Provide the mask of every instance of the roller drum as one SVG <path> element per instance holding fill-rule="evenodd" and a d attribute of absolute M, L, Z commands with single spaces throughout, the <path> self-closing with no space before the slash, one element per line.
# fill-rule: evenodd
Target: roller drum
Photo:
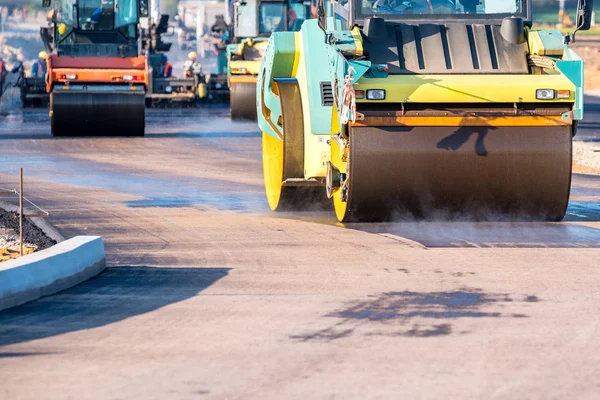
<path fill-rule="evenodd" d="M 344 221 L 371 221 L 388 220 L 411 214 L 417 217 L 473 217 L 477 219 L 526 219 L 561 220 L 566 212 L 570 190 L 571 166 L 572 126 L 494 127 L 353 127 L 350 134 L 350 145 L 347 200 Z"/>
<path fill-rule="evenodd" d="M 53 92 L 50 96 L 51 122 L 53 136 L 143 136 L 145 129 L 145 93 L 59 93 Z"/>
<path fill-rule="evenodd" d="M 231 119 L 237 121 L 242 120 L 257 121 L 256 94 L 256 83 L 232 83 L 230 90 L 230 99 Z"/>

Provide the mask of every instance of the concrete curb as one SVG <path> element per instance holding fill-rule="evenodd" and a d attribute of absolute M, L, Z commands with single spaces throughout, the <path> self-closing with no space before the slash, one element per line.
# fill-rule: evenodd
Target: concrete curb
<path fill-rule="evenodd" d="M 29 222 L 30 221 L 41 230 L 44 234 L 58 243 L 64 241 L 65 239 L 46 219 L 42 218 L 28 218 Z M 19 213 L 19 207 L 13 204 L 4 201 L 0 201 L 0 208 L 6 211 Z M 34 213 L 35 210 L 28 209 L 27 207 L 24 207 L 24 215 L 27 215 L 29 213 Z"/>
<path fill-rule="evenodd" d="M 56 293 L 76 285 L 97 275 L 106 269 L 104 244 L 100 236 L 79 236 L 60 243 L 48 249 L 5 262 L 0 264 L 0 310 L 12 307 Z"/>

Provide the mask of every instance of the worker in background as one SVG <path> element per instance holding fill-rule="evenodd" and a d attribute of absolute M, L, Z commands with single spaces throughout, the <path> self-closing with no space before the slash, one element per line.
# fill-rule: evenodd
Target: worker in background
<path fill-rule="evenodd" d="M 159 64 L 159 76 L 162 77 L 168 78 L 172 77 L 173 70 L 173 66 L 172 65 L 168 60 L 168 58 L 166 54 L 162 54 L 161 56 L 161 60 Z"/>
<path fill-rule="evenodd" d="M 202 72 L 202 68 L 201 64 L 197 60 L 197 53 L 192 52 L 188 54 L 188 59 L 184 65 L 184 77 L 188 78 L 193 77 L 195 86 L 197 88 L 201 81 Z"/>
<path fill-rule="evenodd" d="M 202 71 L 202 68 L 200 64 L 197 60 L 197 54 L 198 53 L 192 52 L 188 54 L 188 60 L 185 62 L 184 67 L 184 76 L 187 77 L 193 77 L 197 75 L 200 75 Z"/>
<path fill-rule="evenodd" d="M 47 63 L 48 55 L 45 51 L 41 51 L 38 56 L 38 60 L 33 64 L 31 72 L 31 77 L 37 78 L 41 78 L 45 77 L 47 70 Z"/>
<path fill-rule="evenodd" d="M 211 29 L 211 36 L 213 40 L 215 48 L 215 52 L 217 56 L 217 74 L 225 74 L 227 70 L 227 53 L 226 55 L 227 44 L 229 37 L 229 27 L 226 22 L 223 15 L 216 15 L 216 20 Z"/>

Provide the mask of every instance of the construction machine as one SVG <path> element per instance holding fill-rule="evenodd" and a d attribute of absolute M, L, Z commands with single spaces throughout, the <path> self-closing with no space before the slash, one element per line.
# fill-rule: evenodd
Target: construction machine
<path fill-rule="evenodd" d="M 142 52 L 148 59 L 150 75 L 149 86 L 146 97 L 146 105 L 152 107 L 193 107 L 199 104 L 214 103 L 227 103 L 229 98 L 229 91 L 227 87 L 226 76 L 222 74 L 209 74 L 204 72 L 200 64 L 196 62 L 189 76 L 177 77 L 164 75 L 164 62 L 166 53 L 170 51 L 172 43 L 167 43 L 162 40 L 163 36 L 174 36 L 174 31 L 169 25 L 169 15 L 162 15 L 152 12 L 158 16 L 158 22 L 153 17 L 144 22 L 141 27 L 142 47 Z"/>
<path fill-rule="evenodd" d="M 22 67 L 18 70 L 19 76 L 19 85 L 22 104 L 24 108 L 35 108 L 42 107 L 40 108 L 48 107 L 49 103 L 49 96 L 46 90 L 46 83 L 44 77 L 27 77 L 23 68 Z"/>
<path fill-rule="evenodd" d="M 230 2 L 230 11 L 232 15 L 232 43 L 227 47 L 228 59 L 228 82 L 231 93 L 230 100 L 231 116 L 233 120 L 256 120 L 256 81 L 265 50 L 268 43 L 268 39 L 273 32 L 292 31 L 299 31 L 303 22 L 311 17 L 311 1 L 295 0 L 236 0 Z"/>
<path fill-rule="evenodd" d="M 331 199 L 338 221 L 383 221 L 409 215 L 416 218 L 465 217 L 479 219 L 533 219 L 559 221 L 566 213 L 570 190 L 573 136 L 583 115 L 583 61 L 568 45 L 575 35 L 563 37 L 557 30 L 532 30 L 532 0 L 411 0 L 402 2 L 391 0 L 363 0 L 333 1 L 333 17 L 325 16 L 323 0 L 318 0 L 318 19 L 305 22 L 300 32 L 275 32 L 270 38 L 257 81 L 257 111 L 263 136 L 264 181 L 269 205 L 273 211 L 307 205 L 322 196 Z M 592 0 L 579 0 L 577 30 L 589 29 L 592 11 Z"/>
<path fill-rule="evenodd" d="M 46 89 L 50 96 L 50 113 L 52 134 L 56 136 L 118 135 L 129 136 L 143 136 L 145 129 L 145 97 L 149 82 L 148 59 L 140 54 L 138 24 L 141 17 L 148 17 L 148 0 L 53 0 L 54 20 L 51 28 L 42 28 L 42 36 L 46 45 L 52 52 L 47 61 Z M 51 0 L 43 0 L 43 5 L 48 8 L 51 4 Z M 54 29 L 51 34 L 43 29 Z"/>

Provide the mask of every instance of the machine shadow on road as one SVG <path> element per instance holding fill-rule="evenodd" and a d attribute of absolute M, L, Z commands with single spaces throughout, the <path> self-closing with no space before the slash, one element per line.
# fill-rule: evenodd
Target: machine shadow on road
<path fill-rule="evenodd" d="M 111 267 L 96 278 L 53 296 L 48 297 L 11 309 L 0 312 L 0 347 L 60 335 L 71 332 L 96 328 L 104 326 L 156 310 L 160 308 L 192 298 L 228 274 L 229 268 L 165 268 L 143 267 Z"/>
<path fill-rule="evenodd" d="M 523 295 L 521 299 L 513 299 L 507 294 L 486 293 L 478 289 L 469 289 L 465 288 L 451 292 L 388 292 L 371 296 L 367 299 L 350 302 L 344 308 L 325 315 L 325 318 L 334 318 L 339 321 L 324 329 L 292 336 L 289 338 L 300 341 L 323 341 L 328 342 L 357 334 L 365 336 L 414 337 L 431 337 L 453 334 L 452 322 L 463 318 L 528 318 L 528 315 L 517 312 L 500 312 L 504 306 L 510 305 L 519 310 L 523 308 L 523 303 L 532 303 L 540 301 L 537 296 Z M 458 333 L 465 334 L 470 332 L 463 331 Z"/>

